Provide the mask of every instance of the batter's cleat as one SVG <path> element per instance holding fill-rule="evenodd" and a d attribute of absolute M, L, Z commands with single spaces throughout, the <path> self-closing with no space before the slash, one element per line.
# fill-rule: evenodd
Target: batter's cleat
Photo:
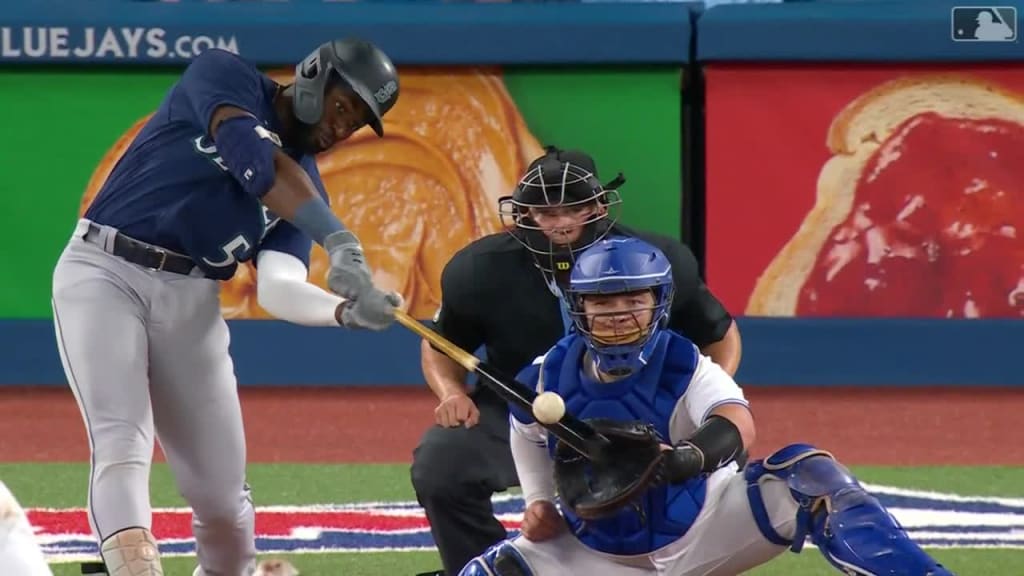
<path fill-rule="evenodd" d="M 101 555 L 107 568 L 109 576 L 163 576 L 158 546 L 153 534 L 147 529 L 139 527 L 135 527 L 122 530 L 105 539 L 101 546 Z"/>

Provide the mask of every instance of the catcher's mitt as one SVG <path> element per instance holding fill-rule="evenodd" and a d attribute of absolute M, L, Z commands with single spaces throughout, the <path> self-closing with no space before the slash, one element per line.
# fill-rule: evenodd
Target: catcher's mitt
<path fill-rule="evenodd" d="M 664 445 L 656 429 L 651 425 L 641 422 L 627 422 L 588 418 L 587 423 L 609 440 L 597 461 L 591 461 L 560 441 L 555 446 L 555 482 L 563 503 L 574 511 L 581 519 L 590 520 L 612 516 L 624 507 L 635 503 L 648 488 L 662 482 L 666 455 L 672 450 Z"/>

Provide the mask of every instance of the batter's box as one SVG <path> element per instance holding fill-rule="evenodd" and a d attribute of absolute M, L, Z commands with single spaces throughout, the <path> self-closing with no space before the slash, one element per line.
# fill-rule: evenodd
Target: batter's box
<path fill-rule="evenodd" d="M 951 30 L 952 40 L 958 42 L 1017 42 L 1017 9 L 1012 6 L 961 6 L 951 8 Z"/>

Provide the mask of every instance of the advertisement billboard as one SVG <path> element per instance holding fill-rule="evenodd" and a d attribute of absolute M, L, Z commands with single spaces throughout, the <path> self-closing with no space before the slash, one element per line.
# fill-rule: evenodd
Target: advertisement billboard
<path fill-rule="evenodd" d="M 953 67 L 948 66 L 776 67 L 707 67 L 707 272 L 710 285 L 729 308 L 747 316 L 857 318 L 1004 319 L 1024 317 L 1024 199 L 1019 188 L 1024 180 L 1024 65 Z"/>
<path fill-rule="evenodd" d="M 680 232 L 681 160 L 681 72 L 671 69 L 533 69 L 400 67 L 404 94 L 385 122 L 387 137 L 378 140 L 367 128 L 317 160 L 335 211 L 361 238 L 379 284 L 403 292 L 411 314 L 422 319 L 431 317 L 439 304 L 439 276 L 445 262 L 458 249 L 479 236 L 499 231 L 497 197 L 509 194 L 530 161 L 541 154 L 543 144 L 582 149 L 595 156 L 602 179 L 609 182 L 619 170 L 625 174 L 623 220 L 630 225 L 678 237 Z M 157 106 L 180 71 L 76 70 L 9 70 L 0 76 L 0 106 L 10 111 L 0 155 L 2 179 L 0 242 L 11 269 L 19 270 L 19 283 L 0 283 L 0 318 L 50 318 L 50 283 L 53 266 L 74 225 L 133 136 Z M 254 272 L 250 264 L 222 288 L 222 310 L 229 319 L 266 318 L 256 303 Z M 327 257 L 318 246 L 312 254 L 311 280 L 323 287 Z M 291 69 L 272 68 L 267 72 L 280 82 L 289 82 Z"/>

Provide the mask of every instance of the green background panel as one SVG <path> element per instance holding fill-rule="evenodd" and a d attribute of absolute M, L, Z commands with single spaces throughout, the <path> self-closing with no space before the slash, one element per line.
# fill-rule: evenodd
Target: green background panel
<path fill-rule="evenodd" d="M 0 282 L 0 318 L 48 318 L 52 268 L 73 227 L 80 199 L 95 166 L 118 137 L 136 121 L 153 110 L 180 72 L 174 70 L 138 72 L 89 70 L 7 70 L 0 73 L 0 106 L 5 112 L 5 136 L 0 142 L 0 258 L 8 271 L 16 271 L 16 281 Z M 627 176 L 622 215 L 624 223 L 679 237 L 681 180 L 680 72 L 672 69 L 623 69 L 507 70 L 505 81 L 528 125 L 541 142 L 585 149 L 595 157 L 605 183 L 621 170 Z"/>

